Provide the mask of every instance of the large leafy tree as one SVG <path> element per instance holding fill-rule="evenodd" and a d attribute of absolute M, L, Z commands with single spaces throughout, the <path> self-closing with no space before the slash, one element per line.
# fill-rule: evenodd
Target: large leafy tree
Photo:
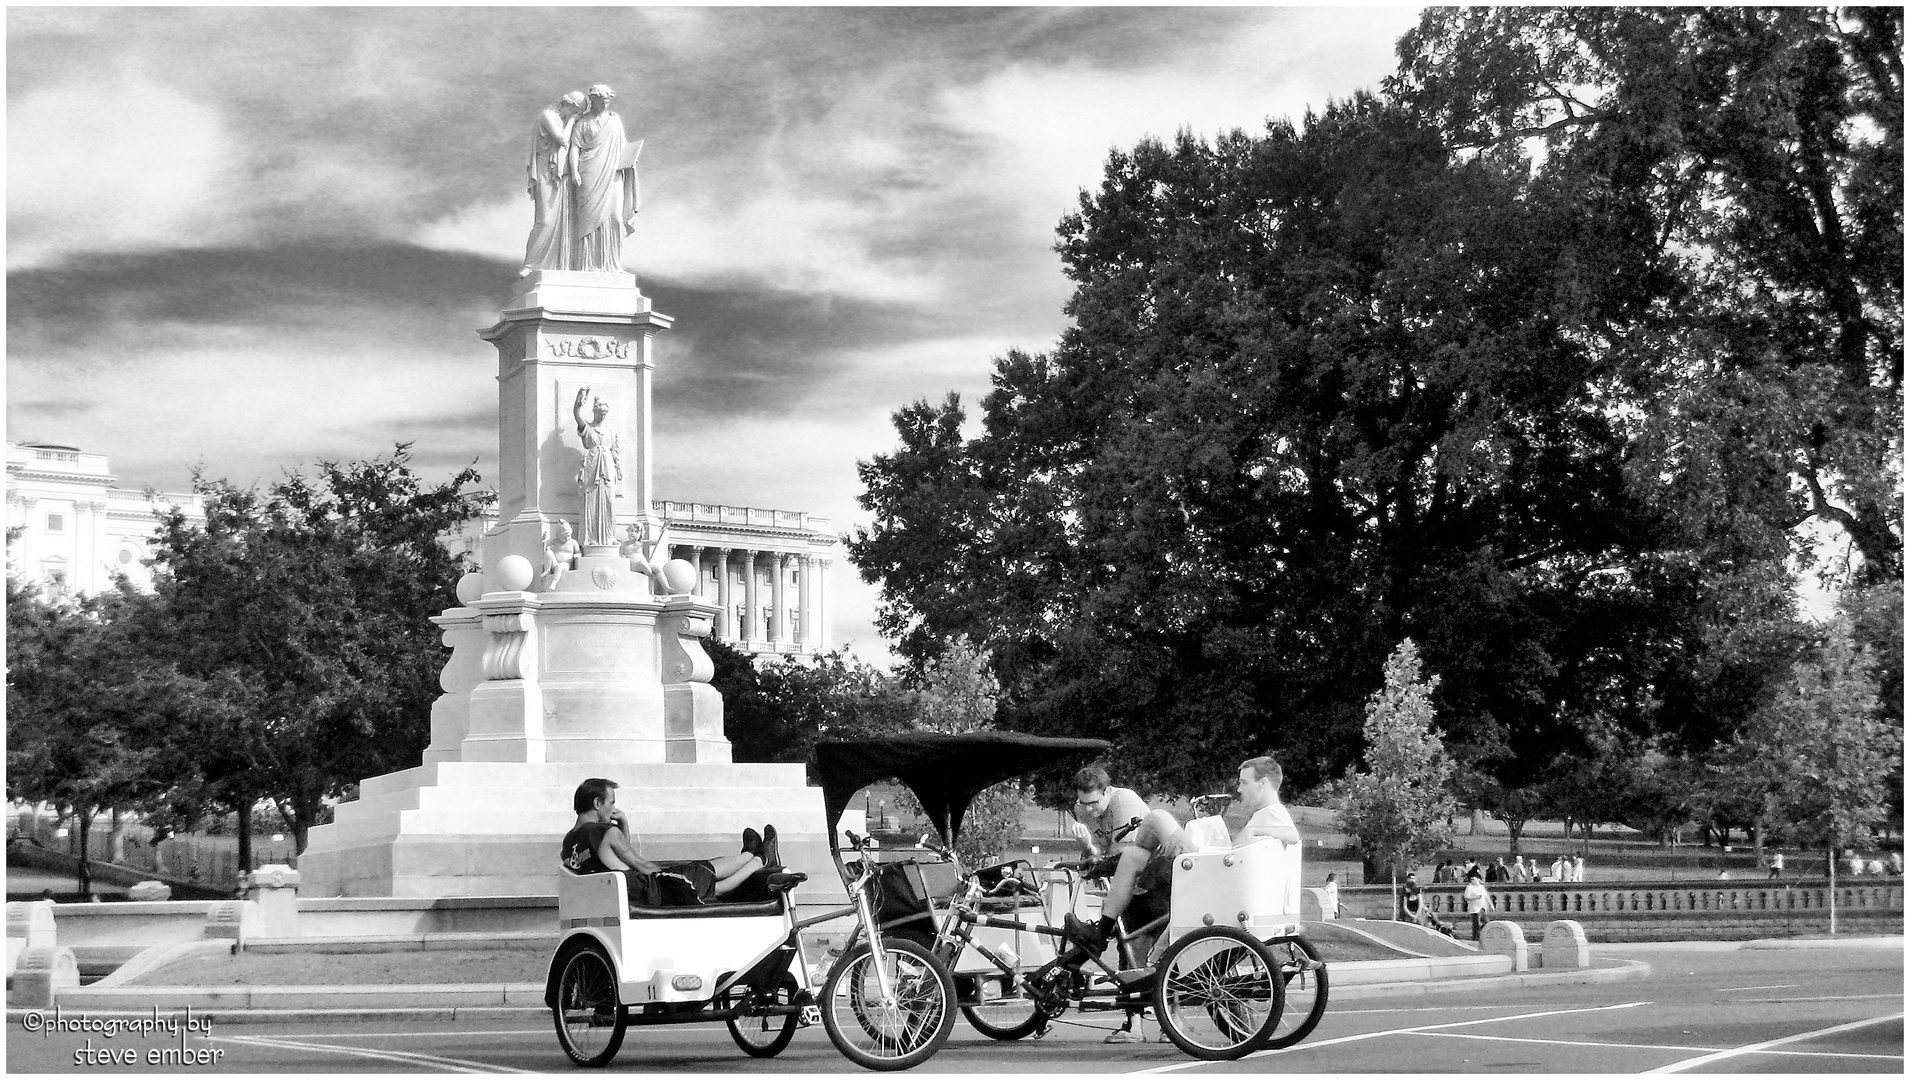
<path fill-rule="evenodd" d="M 90 873 L 86 855 L 93 818 L 98 811 L 148 808 L 175 791 L 194 787 L 195 764 L 172 743 L 186 701 L 199 687 L 141 648 L 130 628 L 148 599 L 123 588 L 80 598 L 48 601 L 33 587 L 9 575 L 6 582 L 7 652 L 7 791 L 9 798 L 51 802 L 72 815 L 79 834 L 79 890 L 90 891 Z"/>
<path fill-rule="evenodd" d="M 454 585 L 464 567 L 440 540 L 483 508 L 465 489 L 478 478 L 469 468 L 433 487 L 409 470 L 409 447 L 402 444 L 390 456 L 354 463 L 320 462 L 315 477 L 293 472 L 261 492 L 197 475 L 194 486 L 205 502 L 203 527 L 175 512 L 163 520 L 154 554 L 158 617 L 147 621 L 149 649 L 207 685 L 177 737 L 200 759 L 204 796 L 240 814 L 241 860 L 249 858 L 249 812 L 260 799 L 271 799 L 291 825 L 300 851 L 329 799 L 362 778 L 414 765 L 429 737 L 429 713 L 444 660 L 439 631 L 428 619 L 455 604 Z"/>
<path fill-rule="evenodd" d="M 1627 485 L 1624 426 L 1604 407 L 1611 374 L 1583 331 L 1588 281 L 1608 292 L 1644 290 L 1651 268 L 1608 258 L 1610 221 L 1570 192 L 1530 187 L 1527 164 L 1510 148 L 1457 160 L 1437 129 L 1382 101 L 1360 95 L 1296 126 L 1273 121 L 1264 134 L 1145 143 L 1110 158 L 1101 187 L 1062 223 L 1059 250 L 1076 290 L 1067 308 L 1074 321 L 1052 356 L 1013 352 L 997 362 L 978 437 L 964 439 L 961 402 L 917 403 L 895 414 L 901 447 L 859 466 L 874 524 L 852 538 L 851 557 L 883 590 L 881 625 L 917 661 L 959 634 L 986 647 L 1004 684 L 1003 721 L 1021 729 L 1113 737 L 1128 776 L 1155 789 L 1195 790 L 1222 778 L 1232 761 L 1277 746 L 1300 788 L 1338 774 L 1358 753 L 1361 705 L 1394 641 L 1411 633 L 1443 679 L 1441 712 L 1470 761 L 1507 773 L 1575 738 L 1577 718 L 1594 710 L 1646 731 L 1661 700 L 1635 672 L 1694 576 L 1615 574 L 1655 547 L 1667 528 Z"/>
<path fill-rule="evenodd" d="M 1860 557 L 1860 581 L 1902 578 L 1901 453 L 1903 350 L 1903 13 L 1901 8 L 1431 8 L 1399 45 L 1402 68 L 1387 90 L 1437 126 L 1457 150 L 1534 146 L 1544 155 L 1538 186 L 1576 192 L 1612 219 L 1612 250 L 1657 277 L 1645 304 L 1615 305 L 1592 289 L 1585 295 L 1610 326 L 1588 340 L 1596 355 L 1625 359 L 1613 395 L 1637 408 L 1643 431 L 1633 469 L 1684 511 L 1695 536 L 1719 543 L 1727 533 L 1753 552 L 1808 546 L 1799 526 L 1814 517 L 1841 530 Z"/>

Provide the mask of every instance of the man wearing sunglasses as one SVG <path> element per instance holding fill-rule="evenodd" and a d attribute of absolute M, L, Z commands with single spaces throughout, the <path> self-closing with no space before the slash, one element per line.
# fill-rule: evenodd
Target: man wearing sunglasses
<path fill-rule="evenodd" d="M 1132 789 L 1111 786 L 1109 774 L 1099 766 L 1089 766 L 1077 772 L 1073 780 L 1077 796 L 1073 809 L 1075 820 L 1073 834 L 1089 847 L 1088 858 L 1097 858 L 1118 854 L 1117 849 L 1132 843 L 1132 837 L 1115 838 L 1117 833 L 1135 819 L 1144 819 L 1149 811 L 1146 802 Z"/>

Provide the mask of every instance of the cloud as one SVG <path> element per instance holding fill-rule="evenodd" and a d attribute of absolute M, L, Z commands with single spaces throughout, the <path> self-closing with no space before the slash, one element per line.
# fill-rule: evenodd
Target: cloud
<path fill-rule="evenodd" d="M 222 214 L 222 193 L 232 190 L 235 161 L 231 136 L 216 112 L 138 74 L 119 72 L 76 78 L 10 98 L 8 108 L 8 268 L 27 268 L 73 252 L 145 250 L 219 245 L 232 235 L 232 222 Z"/>

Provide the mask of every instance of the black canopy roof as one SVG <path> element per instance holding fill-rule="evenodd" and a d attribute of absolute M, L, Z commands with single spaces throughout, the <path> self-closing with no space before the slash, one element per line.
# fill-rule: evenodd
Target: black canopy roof
<path fill-rule="evenodd" d="M 870 783 L 894 776 L 911 789 L 951 845 L 971 801 L 984 788 L 1070 756 L 1105 752 L 1112 744 L 1100 739 L 1050 738 L 1010 732 L 986 731 L 954 734 L 911 733 L 872 738 L 826 741 L 816 744 L 816 774 L 822 784 L 832 850 L 839 820 L 854 793 Z"/>

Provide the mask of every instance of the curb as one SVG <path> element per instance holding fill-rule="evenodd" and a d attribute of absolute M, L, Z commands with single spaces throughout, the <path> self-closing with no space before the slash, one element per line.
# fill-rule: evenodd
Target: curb
<path fill-rule="evenodd" d="M 1544 972 L 1540 971 L 1474 978 L 1341 986 L 1334 984 L 1330 987 L 1329 1008 L 1335 1002 L 1425 997 L 1458 992 L 1474 992 L 1480 989 L 1536 989 L 1550 986 L 1600 984 L 1649 978 L 1651 966 L 1644 961 L 1622 960 L 1614 966 Z"/>
<path fill-rule="evenodd" d="M 1701 951 L 1705 952 L 1824 949 L 1872 949 L 1905 950 L 1906 938 L 1898 936 L 1868 936 L 1828 938 L 1777 938 L 1734 941 L 1683 941 L 1596 943 L 1591 947 L 1600 953 L 1615 953 L 1649 951 Z"/>
<path fill-rule="evenodd" d="M 157 1009 L 186 1009 L 219 1023 L 244 1024 L 355 1022 L 380 1019 L 399 1019 L 423 1023 L 447 1023 L 462 1020 L 528 1020 L 545 1017 L 541 983 L 474 986 L 360 987 L 236 987 L 232 988 L 120 987 L 101 994 L 90 987 L 63 995 L 58 1007 L 97 1016 L 146 1015 Z M 1528 989 L 1549 986 L 1607 983 L 1647 978 L 1652 970 L 1644 961 L 1620 960 L 1613 966 L 1556 971 L 1462 977 L 1431 972 L 1422 980 L 1337 983 L 1330 993 L 1330 1002 L 1413 998 L 1490 988 Z M 7 1018 L 15 1023 L 29 1013 L 43 1015 L 50 1010 L 9 1008 Z M 1368 961 L 1338 965 L 1343 971 L 1359 964 L 1392 962 Z M 394 1002 L 390 1007 L 374 1004 L 382 999 Z"/>

